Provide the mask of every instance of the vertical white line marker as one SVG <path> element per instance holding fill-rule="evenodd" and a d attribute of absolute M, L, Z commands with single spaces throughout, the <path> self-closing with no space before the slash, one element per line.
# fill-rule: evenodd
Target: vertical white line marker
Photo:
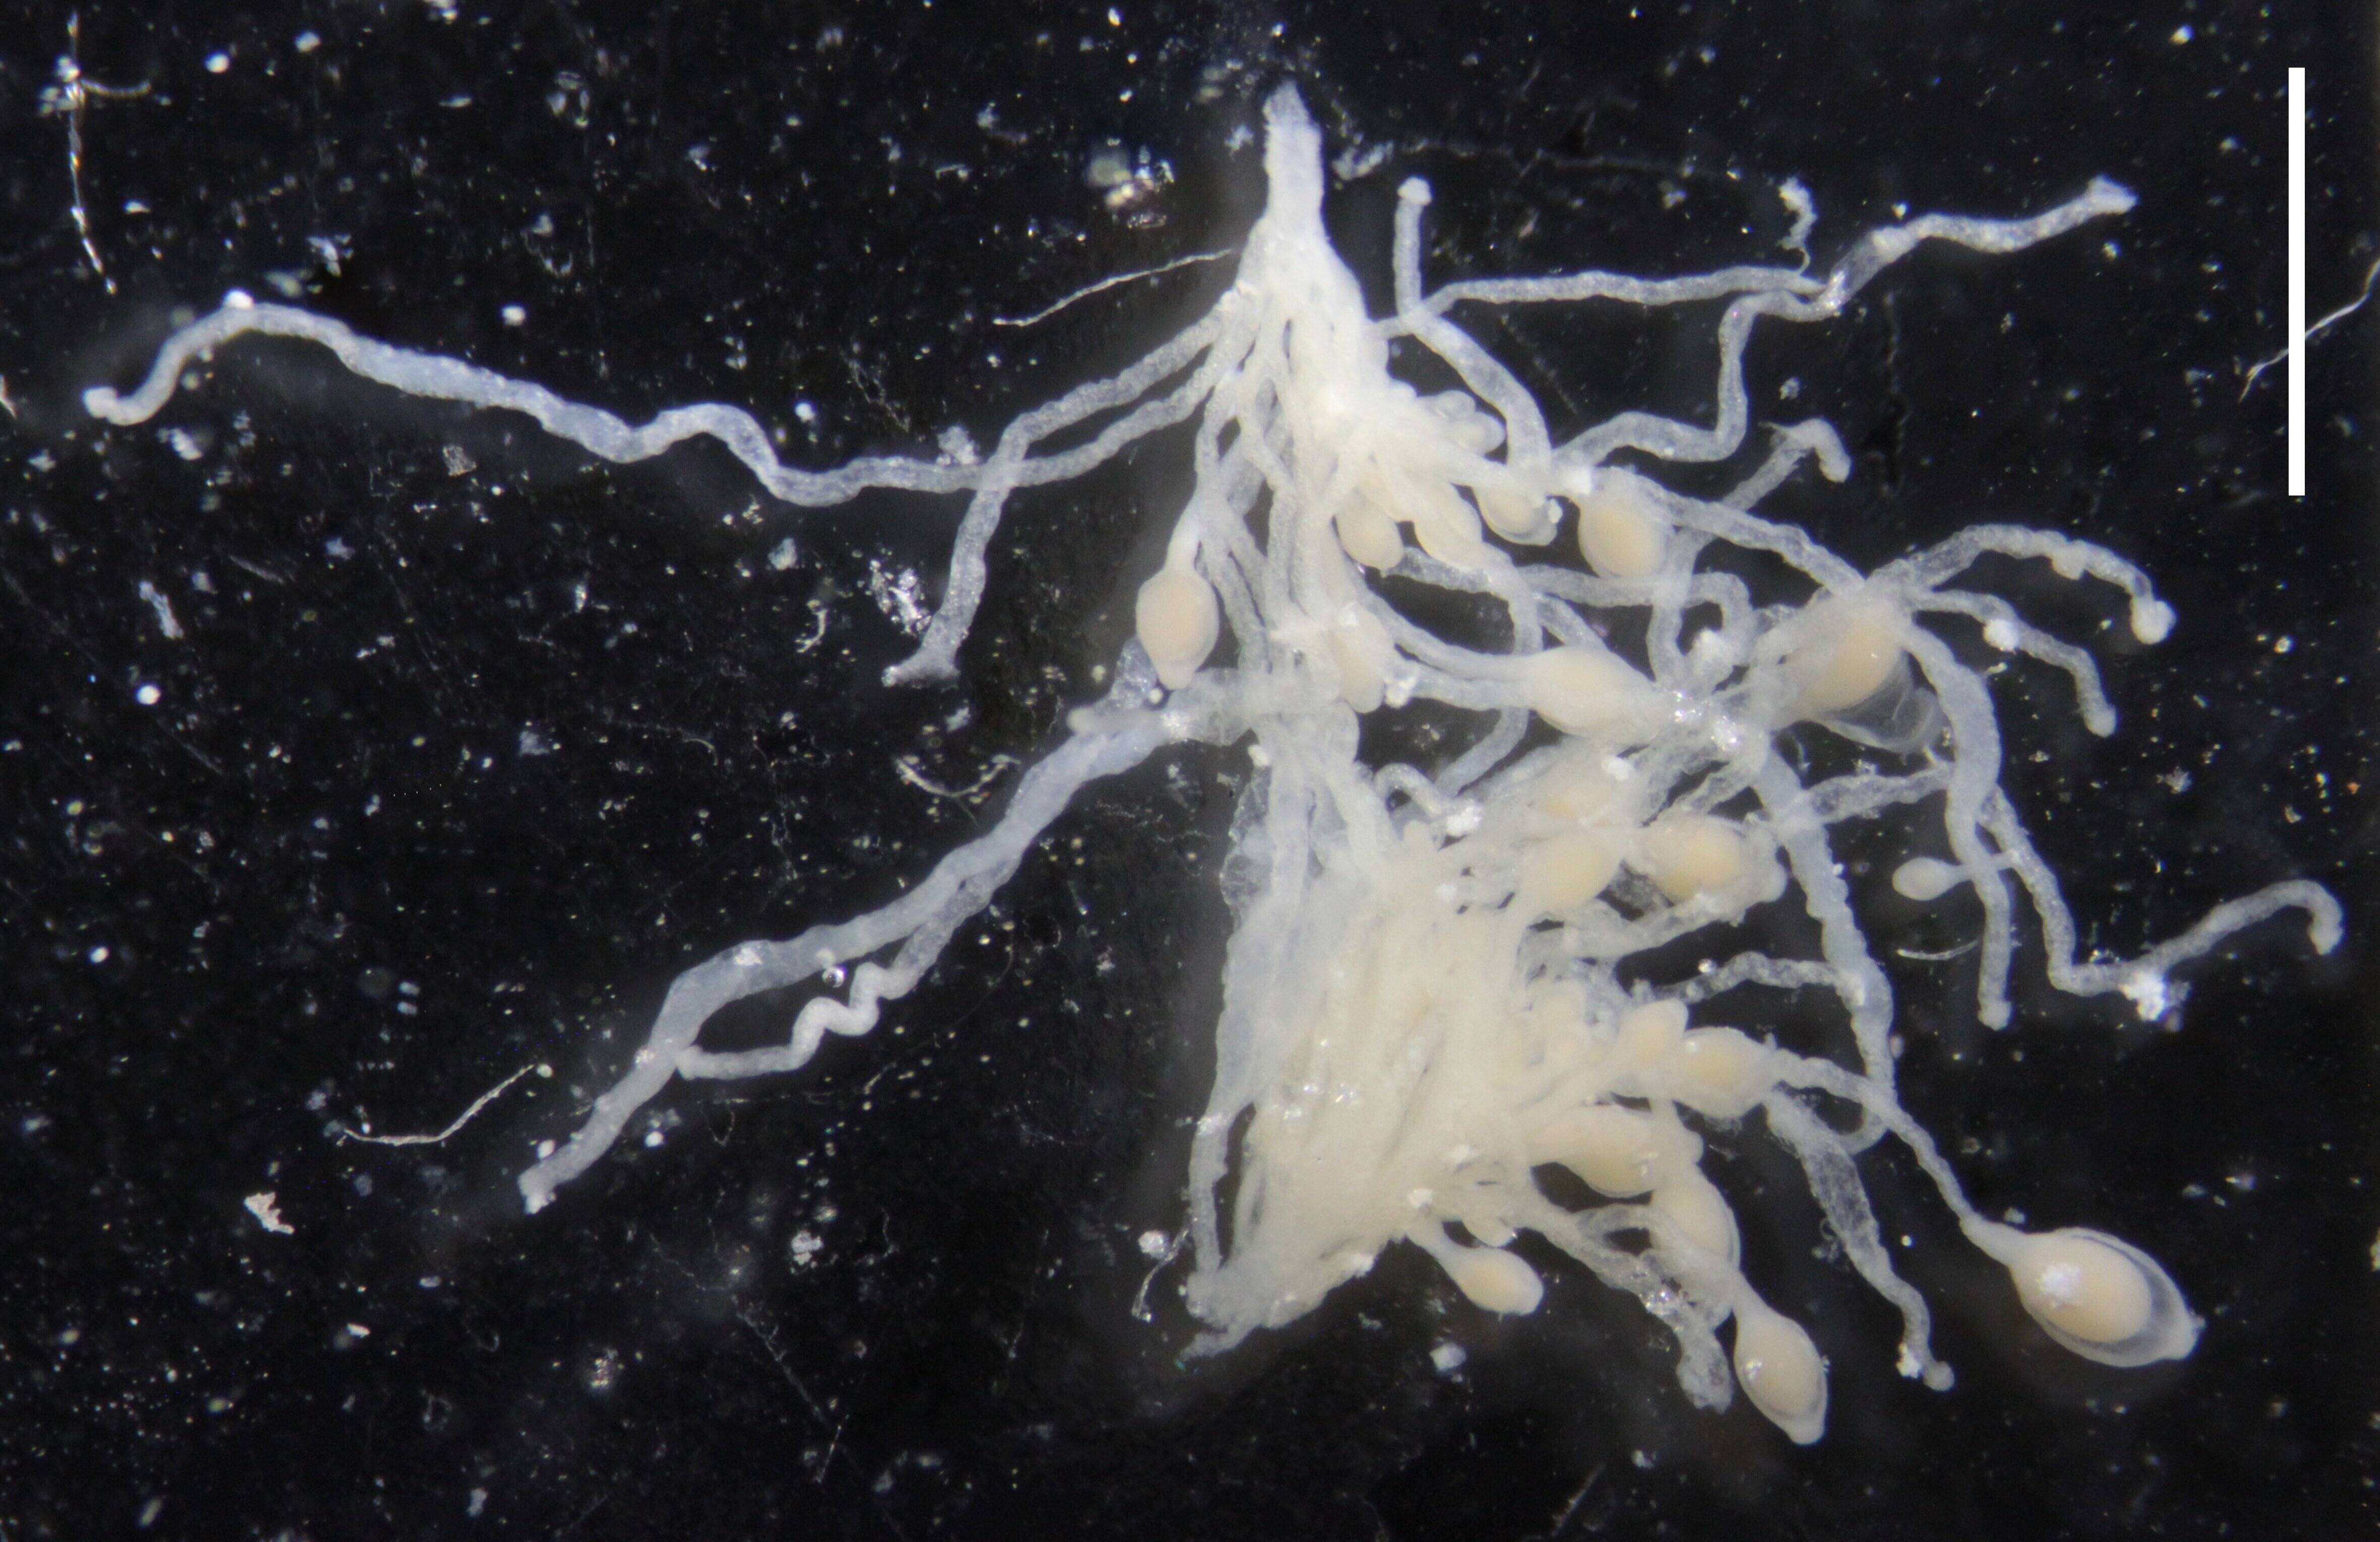
<path fill-rule="evenodd" d="M 2306 490 L 2305 400 L 2306 254 L 2306 69 L 2301 66 L 2288 69 L 2287 212 L 2287 493 L 2292 497 L 2304 497 Z"/>

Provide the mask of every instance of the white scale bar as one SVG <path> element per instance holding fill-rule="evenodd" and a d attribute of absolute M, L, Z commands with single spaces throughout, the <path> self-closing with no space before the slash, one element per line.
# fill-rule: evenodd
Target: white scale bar
<path fill-rule="evenodd" d="M 2293 498 L 2306 495 L 2305 403 L 2306 253 L 2306 69 L 2301 66 L 2288 69 L 2287 212 L 2287 309 L 2286 417 L 2287 493 Z"/>

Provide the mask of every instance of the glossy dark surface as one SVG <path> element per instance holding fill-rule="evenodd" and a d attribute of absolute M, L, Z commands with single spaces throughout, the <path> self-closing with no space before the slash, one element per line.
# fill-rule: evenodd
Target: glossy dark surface
<path fill-rule="evenodd" d="M 1140 1537 L 2350 1537 L 2375 1527 L 2374 1056 L 2373 310 L 2337 325 L 2313 353 L 2313 496 L 2282 499 L 2279 371 L 2241 382 L 2282 341 L 2282 70 L 2316 67 L 2313 309 L 2352 297 L 2375 251 L 2369 14 L 2314 5 L 2060 21 L 2065 6 L 1326 7 L 459 7 L 86 6 L 83 68 L 150 94 L 86 109 L 81 184 L 115 296 L 93 278 L 71 221 L 66 120 L 35 112 L 68 25 L 55 5 L 0 20 L 0 1529 L 6 1536 Z M 1086 799 L 889 1026 L 772 1082 L 671 1090 L 655 1134 L 525 1219 L 510 1179 L 618 1067 L 672 974 L 724 944 L 880 903 L 997 807 L 937 795 L 1037 754 L 1115 650 L 1184 485 L 1178 437 L 1013 513 L 959 686 L 888 694 L 876 676 L 902 650 L 870 574 L 938 576 L 950 515 L 918 500 L 783 511 L 712 450 L 599 470 L 515 421 L 421 406 L 346 380 L 310 349 L 243 346 L 150 427 L 98 434 L 75 405 L 84 385 L 135 380 L 176 310 L 280 285 L 375 336 L 466 357 L 634 417 L 688 399 L 747 404 L 809 465 L 973 431 L 1130 359 L 1209 302 L 1228 261 L 1111 289 L 1029 329 L 1004 326 L 1099 278 L 1232 245 L 1259 203 L 1255 102 L 1294 77 L 1338 150 L 1386 152 L 1331 199 L 1333 235 L 1381 298 L 1396 179 L 1430 177 L 1433 278 L 1585 267 L 1675 273 L 1776 256 L 1788 176 L 1815 197 L 1819 261 L 1897 209 L 2021 212 L 2111 175 L 2143 195 L 2132 216 L 2015 258 L 1921 255 L 1827 329 L 1764 332 L 1752 349 L 1755 401 L 1834 419 L 1860 460 L 1847 487 L 1792 486 L 1767 505 L 1867 565 L 1983 518 L 2033 522 L 2107 542 L 2151 568 L 2182 621 L 2147 653 L 2097 630 L 2115 607 L 2009 568 L 2005 590 L 2100 652 L 2123 728 L 2089 741 L 2053 677 L 2003 680 L 2012 787 L 2095 943 L 2125 952 L 2266 880 L 2319 877 L 2350 905 L 2350 943 L 2326 962 L 2272 927 L 2201 969 L 2178 1036 L 2028 990 L 2005 1036 L 1962 1020 L 1969 976 L 1900 958 L 1904 1093 L 1989 1209 L 2118 1231 L 2162 1257 L 2209 1326 L 2186 1364 L 2110 1373 L 2051 1347 L 1896 1158 L 1866 1164 L 1961 1382 L 1938 1395 L 1893 1376 L 1888 1314 L 1816 1248 L 1817 1216 L 1756 1127 L 1718 1142 L 1753 1263 L 1832 1360 L 1830 1433 L 1797 1451 L 1744 1406 L 1714 1417 L 1684 1404 L 1666 1337 L 1629 1302 L 1570 1270 L 1531 1319 L 1487 1320 L 1406 1249 L 1292 1330 L 1184 1371 L 1177 1270 L 1135 1321 L 1143 1232 L 1174 1228 L 1226 920 L 1214 883 L 1239 757 L 1185 750 Z M 1711 389 L 1707 312 L 1672 322 L 1552 313 L 1482 329 L 1569 430 L 1630 405 L 1695 413 Z M 333 1123 L 432 1133 L 517 1069 L 544 1063 L 447 1142 L 399 1148 L 339 1143 Z M 1085 173 L 1109 141 L 1171 171 L 1111 208 Z M 1894 942 L 1955 947 L 1958 911 Z M 243 1202 L 270 1190 L 290 1235 L 266 1232 Z"/>

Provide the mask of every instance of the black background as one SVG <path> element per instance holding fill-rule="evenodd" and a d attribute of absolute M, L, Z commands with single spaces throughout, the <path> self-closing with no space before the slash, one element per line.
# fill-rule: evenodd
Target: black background
<path fill-rule="evenodd" d="M 2375 256 L 2371 12 L 2364 6 L 1956 5 L 1015 6 L 86 6 L 80 55 L 92 79 L 150 91 L 86 112 L 83 187 L 115 296 L 93 277 L 71 224 L 66 120 L 35 110 L 67 34 L 62 6 L 11 6 L 0 47 L 0 1535 L 43 1536 L 1753 1537 L 2364 1536 L 2376 1530 L 2373 785 L 2373 310 L 2313 349 L 2313 496 L 2282 498 L 2280 371 L 2242 382 L 2281 343 L 2284 67 L 2314 69 L 2313 308 L 2352 298 Z M 1775 254 L 1788 176 L 1815 195 L 1819 260 L 1897 208 L 2022 212 L 2110 174 L 2143 195 L 2133 215 L 2012 259 L 1923 253 L 1828 328 L 1761 333 L 1751 361 L 1757 412 L 1832 417 L 1860 457 L 1848 487 L 1792 486 L 1768 504 L 1866 566 L 1982 518 L 2015 518 L 2101 540 L 2150 566 L 2182 621 L 2153 653 L 2098 630 L 2114 608 L 2010 566 L 1987 576 L 2102 655 L 2123 730 L 2089 741 L 2055 678 L 2004 677 L 2011 785 L 2096 945 L 2128 952 L 2255 884 L 2306 874 L 2350 903 L 2350 945 L 2321 963 L 2277 926 L 2202 969 L 2178 1036 L 2028 989 L 2007 1035 L 1963 1020 L 1970 974 L 1899 958 L 1907 1104 L 1945 1140 L 1985 1209 L 2121 1231 L 2164 1258 L 2209 1325 L 2189 1362 L 2109 1373 L 2049 1347 L 1894 1157 L 1864 1164 L 1961 1383 L 1938 1395 L 1893 1376 L 1888 1314 L 1815 1249 L 1816 1217 L 1755 1128 L 1717 1143 L 1752 1256 L 1833 1362 L 1831 1429 L 1798 1451 L 1750 1412 L 1687 1408 L 1660 1330 L 1573 1270 L 1531 1319 L 1488 1321 L 1405 1249 L 1294 1328 L 1184 1370 L 1177 1268 L 1135 1321 L 1142 1231 L 1177 1226 L 1186 1121 L 1203 1102 L 1224 915 L 1213 883 L 1239 756 L 1184 750 L 1086 797 L 915 998 L 794 1078 L 669 1090 L 651 1145 L 625 1146 L 537 1219 L 518 1215 L 510 1178 L 617 1069 L 673 973 L 725 943 L 880 903 L 998 807 L 922 792 L 893 763 L 954 787 L 1044 747 L 1114 650 L 1184 485 L 1178 436 L 1013 513 L 959 686 L 890 694 L 875 682 L 905 640 L 867 594 L 870 565 L 937 578 L 949 510 L 913 500 L 787 512 L 706 447 L 629 470 L 589 467 L 514 420 L 421 406 L 341 378 L 316 350 L 243 346 L 150 427 L 94 432 L 79 390 L 135 380 L 176 312 L 279 285 L 376 336 L 468 357 L 634 417 L 698 398 L 747 404 L 809 465 L 973 431 L 1129 359 L 1212 300 L 1228 262 L 1114 287 L 1034 328 L 1000 327 L 1099 278 L 1232 245 L 1260 202 L 1254 104 L 1295 78 L 1331 142 L 1384 154 L 1331 195 L 1333 235 L 1378 297 L 1397 178 L 1432 179 L 1430 274 L 1694 270 Z M 1630 405 L 1706 407 L 1710 321 L 1569 312 L 1478 324 L 1569 431 Z M 333 1121 L 429 1132 L 529 1064 L 546 1064 L 440 1146 L 340 1145 Z M 1084 176 L 1109 140 L 1171 171 L 1118 210 Z M 242 1201 L 269 1189 L 295 1234 L 268 1234 Z M 1867 894 L 1890 857 L 1848 852 Z"/>

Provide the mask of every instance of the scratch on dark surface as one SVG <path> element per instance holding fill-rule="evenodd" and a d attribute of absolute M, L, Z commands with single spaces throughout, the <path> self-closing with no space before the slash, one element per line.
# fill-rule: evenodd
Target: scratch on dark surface
<path fill-rule="evenodd" d="M 451 724 L 458 723 L 458 716 L 446 687 L 451 671 L 448 662 L 441 659 L 436 647 L 440 639 L 436 627 L 425 627 L 399 575 L 407 564 L 403 552 L 384 523 L 374 527 L 373 535 L 384 559 L 377 565 L 406 623 L 402 632 L 412 652 L 419 658 L 441 720 Z"/>
<path fill-rule="evenodd" d="M 1043 1256 L 1050 1235 L 1050 1228 L 1045 1226 L 1032 1255 L 1033 1268 L 1024 1299 L 1019 1305 L 1015 1327 L 1009 1336 L 1002 1368 L 990 1390 L 992 1399 L 997 1400 L 1002 1396 L 1015 1360 L 1019 1345 L 1044 1276 Z"/>
<path fill-rule="evenodd" d="M 1558 402 L 1567 416 L 1574 421 L 1588 421 L 1588 415 L 1552 364 L 1523 329 L 1514 324 L 1507 311 L 1499 310 L 1494 321 L 1498 332 L 1516 352 L 1525 355 L 1534 368 L 1540 389 Z"/>
<path fill-rule="evenodd" d="M 611 1500 L 617 1489 L 616 1480 L 576 1516 L 550 1534 L 555 1539 L 565 1537 L 577 1531 Z"/>
<path fill-rule="evenodd" d="M 798 1397 L 819 1427 L 829 1432 L 829 1444 L 812 1470 L 813 1483 L 823 1489 L 827 1473 L 839 1454 L 855 1477 L 866 1484 L 867 1475 L 860 1471 L 856 1461 L 841 1448 L 841 1438 L 850 1418 L 847 1412 L 830 1424 L 826 1411 L 816 1400 L 776 1343 L 774 1336 L 757 1322 L 740 1304 L 734 1310 L 738 1321 L 750 1332 Z M 872 1486 L 868 1486 L 874 1509 L 889 1532 L 905 1542 L 905 1535 Z"/>
<path fill-rule="evenodd" d="M 226 554 L 225 560 L 260 580 L 280 586 L 286 586 L 290 580 L 288 577 L 272 568 L 235 554 Z"/>
<path fill-rule="evenodd" d="M 699 747 L 709 753 L 714 760 L 720 759 L 720 751 L 714 742 L 676 724 L 662 722 L 641 722 L 615 712 L 605 711 L 599 714 L 600 722 L 625 734 L 668 738 Z"/>
<path fill-rule="evenodd" d="M 59 621 L 36 604 L 12 574 L 0 572 L 0 578 L 19 602 L 91 666 L 94 679 L 104 674 L 105 668 L 96 655 Z M 228 779 L 224 767 L 190 744 L 153 716 L 144 715 L 141 720 L 147 726 L 174 744 L 216 777 Z"/>
<path fill-rule="evenodd" d="M 809 1391 L 777 1344 L 772 1334 L 759 1326 L 747 1311 L 739 1306 L 736 1311 L 737 1318 L 752 1335 L 797 1395 L 820 1428 L 829 1431 L 831 1436 L 828 1451 L 813 1474 L 814 1481 L 823 1486 L 825 1469 L 833 1458 L 843 1427 L 842 1422 L 829 1423 L 825 1412 Z"/>
<path fill-rule="evenodd" d="M 1609 1464 L 1599 1463 L 1592 1469 L 1568 1500 L 1550 1530 L 1545 1536 L 1545 1542 L 1552 1542 L 1567 1534 L 1584 1501 L 1603 1475 Z M 1589 1523 L 1585 1529 L 1589 1532 L 1601 1530 L 1601 1521 Z"/>

